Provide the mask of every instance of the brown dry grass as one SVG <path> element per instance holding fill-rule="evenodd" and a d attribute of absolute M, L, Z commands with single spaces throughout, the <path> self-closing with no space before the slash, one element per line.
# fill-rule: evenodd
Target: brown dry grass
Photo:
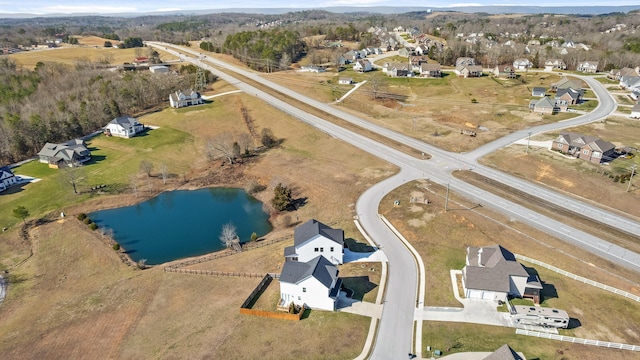
<path fill-rule="evenodd" d="M 340 313 L 311 312 L 309 318 L 296 323 L 285 321 L 240 316 L 238 309 L 260 279 L 234 279 L 166 273 L 160 267 L 138 272 L 124 265 L 107 243 L 70 217 L 63 223 L 51 223 L 32 230 L 34 256 L 21 266 L 11 268 L 9 293 L 0 311 L 2 318 L 0 352 L 12 358 L 150 358 L 352 358 L 361 351 L 368 328 L 369 318 Z M 285 215 L 301 222 L 313 217 L 344 229 L 348 237 L 361 239 L 352 222 L 354 202 L 363 190 L 396 171 L 394 167 L 299 122 L 245 94 L 233 94 L 217 98 L 209 105 L 178 110 L 168 109 L 140 118 L 145 123 L 189 133 L 185 143 L 179 146 L 132 149 L 127 143 L 99 137 L 95 144 L 122 161 L 139 162 L 139 152 L 156 160 L 171 160 L 178 173 L 164 189 L 155 178 L 155 191 L 194 186 L 191 181 L 210 171 L 222 173 L 232 168 L 219 168 L 219 162 L 206 163 L 203 142 L 223 131 L 239 134 L 248 131 L 240 116 L 240 105 L 248 108 L 258 130 L 268 127 L 283 141 L 280 146 L 259 156 L 255 160 L 233 169 L 238 186 L 253 178 L 269 187 L 257 196 L 264 201 L 270 200 L 273 185 L 280 181 L 294 187 L 296 197 L 306 197 L 306 204 L 295 213 L 273 213 L 271 220 L 277 227 L 267 238 L 281 237 L 294 229 L 282 226 Z M 249 272 L 277 271 L 282 261 L 283 242 L 202 265 L 218 270 L 239 270 Z M 87 202 L 64 209 L 69 215 L 126 204 L 144 199 L 149 193 L 136 199 L 127 193 L 122 195 L 96 197 Z M 15 231 L 2 234 L 3 262 L 11 265 L 28 255 L 29 244 L 22 244 Z M 222 82 L 214 84 L 214 92 L 223 92 L 231 88 Z M 118 166 L 113 159 L 105 158 L 98 166 Z M 252 346 L 244 346 L 249 338 Z M 334 336 L 316 336 L 330 333 Z"/>
<path fill-rule="evenodd" d="M 640 287 L 637 282 L 637 274 L 518 223 L 450 194 L 449 211 L 444 213 L 444 188 L 426 181 L 417 181 L 398 188 L 385 197 L 379 209 L 414 246 L 420 254 L 427 268 L 426 289 L 426 305 L 437 306 L 460 306 L 452 296 L 449 269 L 461 269 L 464 265 L 466 247 L 499 244 L 511 251 L 540 260 L 577 274 L 640 295 Z M 635 344 L 640 343 L 640 304 L 566 278 L 539 267 L 532 266 L 539 272 L 542 281 L 555 287 L 558 296 L 545 299 L 546 305 L 567 310 L 570 316 L 579 319 L 582 325 L 576 329 L 564 331 L 566 335 Z M 572 347 L 578 359 L 593 352 L 605 356 L 610 350 L 588 347 Z M 444 327 L 457 329 L 456 337 L 469 339 L 474 336 L 454 324 L 432 325 L 427 323 L 424 328 Z M 555 347 L 554 342 L 550 341 L 540 345 L 541 352 L 548 355 L 553 353 Z M 430 200 L 430 204 L 409 204 L 410 197 L 424 197 Z M 484 345 L 475 344 L 468 347 L 464 351 L 484 349 Z M 432 333 L 430 329 L 425 336 L 425 346 L 430 344 Z M 509 344 L 516 337 L 510 329 L 510 335 L 504 335 Z M 392 205 L 395 199 L 400 200 L 400 206 Z"/>
<path fill-rule="evenodd" d="M 640 160 L 637 156 L 630 160 L 624 159 L 615 160 L 609 165 L 597 165 L 578 159 L 568 159 L 554 152 L 541 148 L 535 148 L 526 155 L 524 151 L 524 146 L 513 145 L 504 148 L 482 159 L 482 163 L 516 175 L 580 197 L 610 209 L 614 209 L 625 215 L 640 218 L 640 183 L 633 181 L 630 193 L 626 191 L 628 183 L 613 182 L 609 177 L 601 175 L 605 171 L 614 174 L 629 173 L 632 163 L 640 164 Z M 576 128 L 568 129 L 569 131 L 598 136 L 619 146 L 623 145 L 640 148 L 640 125 L 636 121 L 620 118 L 613 118 L 604 123 L 596 123 Z M 541 134 L 535 139 L 548 140 L 556 138 L 557 134 Z"/>
<path fill-rule="evenodd" d="M 136 56 L 136 51 L 142 51 L 143 57 L 148 49 L 128 49 L 106 48 L 99 46 L 66 46 L 56 48 L 27 51 L 9 55 L 9 58 L 24 68 L 30 69 L 34 69 L 38 62 L 49 63 L 59 63 L 70 66 L 74 66 L 79 59 L 87 59 L 93 62 L 97 62 L 106 58 L 110 58 L 112 67 L 127 62 L 132 62 Z M 163 51 L 159 48 L 160 58 L 164 61 L 176 60 L 176 57 Z"/>
<path fill-rule="evenodd" d="M 424 141 L 444 149 L 457 152 L 470 150 L 490 141 L 520 129 L 560 120 L 572 115 L 563 114 L 552 116 L 543 116 L 530 113 L 527 106 L 531 98 L 531 88 L 535 86 L 548 86 L 560 78 L 554 75 L 534 72 L 521 74 L 526 83 L 514 80 L 493 79 L 489 77 L 474 79 L 463 79 L 451 74 L 441 79 L 397 78 L 388 78 L 378 70 L 364 74 L 355 73 L 350 69 L 337 74 L 330 72 L 318 74 L 287 72 L 280 72 L 268 75 L 269 79 L 321 101 L 330 102 L 344 94 L 350 87 L 337 84 L 340 77 L 351 77 L 356 81 L 368 80 L 369 81 L 337 106 L 346 110 L 351 110 L 370 121 Z M 404 101 L 372 99 L 373 84 L 375 77 L 381 85 L 378 91 L 406 96 Z M 476 130 L 478 137 L 470 137 L 460 134 L 460 129 L 471 129 L 484 126 L 488 131 Z"/>

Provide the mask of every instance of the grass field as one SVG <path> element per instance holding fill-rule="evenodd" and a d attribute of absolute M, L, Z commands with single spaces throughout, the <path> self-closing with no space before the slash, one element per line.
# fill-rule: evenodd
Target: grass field
<path fill-rule="evenodd" d="M 516 130 L 537 125 L 564 120 L 576 114 L 566 113 L 550 116 L 541 116 L 530 112 L 528 108 L 532 87 L 539 86 L 547 87 L 561 78 L 554 74 L 530 72 L 521 74 L 522 80 L 508 80 L 489 77 L 470 79 L 458 78 L 452 72 L 440 79 L 408 78 L 388 78 L 379 70 L 363 74 L 354 72 L 350 68 L 339 73 L 324 73 L 318 74 L 289 72 L 271 74 L 265 77 L 325 102 L 332 102 L 351 87 L 337 84 L 340 77 L 351 77 L 356 82 L 369 81 L 337 106 L 353 111 L 373 122 L 451 151 L 467 151 Z M 373 91 L 401 96 L 405 100 L 373 99 Z M 476 129 L 478 136 L 473 138 L 459 134 L 461 129 Z M 596 106 L 595 101 L 582 105 L 579 109 L 590 109 Z"/>
<path fill-rule="evenodd" d="M 617 209 L 622 214 L 640 219 L 640 183 L 633 181 L 629 192 L 625 192 L 629 183 L 615 182 L 607 176 L 603 176 L 603 171 L 615 175 L 631 173 L 631 165 L 640 166 L 640 159 L 637 155 L 631 159 L 621 158 L 615 160 L 608 165 L 597 165 L 578 159 L 568 159 L 556 153 L 540 148 L 536 148 L 525 155 L 523 146 L 514 145 L 504 148 L 480 160 L 485 164 L 537 182 L 581 197 L 611 209 Z M 640 123 L 624 117 L 610 117 L 604 122 L 594 123 L 566 130 L 587 135 L 597 136 L 607 141 L 613 142 L 617 147 L 628 146 L 640 149 Z M 553 140 L 558 134 L 539 134 L 534 140 Z"/>
<path fill-rule="evenodd" d="M 396 168 L 295 120 L 252 97 L 238 93 L 215 98 L 210 104 L 184 109 L 167 109 L 138 118 L 142 123 L 159 127 L 140 137 L 127 139 L 99 136 L 89 142 L 95 160 L 80 169 L 86 179 L 80 187 L 82 195 L 73 195 L 70 184 L 64 184 L 61 170 L 49 169 L 46 164 L 32 162 L 15 169 L 15 173 L 36 176 L 42 180 L 0 197 L 0 221 L 10 229 L 0 235 L 0 269 L 8 269 L 9 291 L 0 311 L 4 323 L 0 330 L 0 352 L 12 358 L 98 358 L 284 358 L 353 358 L 362 350 L 370 319 L 345 313 L 313 312 L 300 323 L 242 316 L 237 309 L 260 279 L 233 279 L 166 273 L 160 267 L 139 271 L 124 265 L 99 232 L 91 232 L 74 218 L 77 213 L 134 203 L 163 190 L 234 184 L 241 187 L 253 180 L 268 187 L 256 196 L 265 202 L 270 201 L 274 184 L 282 182 L 294 188 L 294 196 L 307 198 L 305 205 L 293 213 L 272 212 L 271 221 L 277 227 L 265 238 L 270 239 L 293 233 L 293 228 L 284 225 L 314 218 L 344 229 L 348 237 L 362 241 L 352 221 L 354 203 L 361 192 L 375 182 L 395 172 Z M 247 108 L 258 133 L 264 128 L 270 128 L 283 144 L 238 167 L 220 167 L 221 161 L 208 162 L 204 154 L 204 142 L 222 132 L 237 134 L 249 131 L 241 116 L 240 107 Z M 215 270 L 255 272 L 280 271 L 284 242 L 200 265 Z M 20 240 L 18 220 L 11 216 L 11 208 L 24 205 L 33 214 L 26 220 L 33 221 L 47 215 L 58 220 L 60 209 L 69 215 L 63 220 L 30 227 L 30 241 Z M 344 270 L 353 277 L 368 281 L 355 281 L 366 301 L 376 296 L 380 268 L 373 265 L 364 269 Z M 173 175 L 164 186 L 157 173 L 160 163 L 166 163 Z M 105 184 L 117 194 L 100 195 L 86 191 L 90 186 Z M 150 160 L 155 167 L 150 178 L 139 171 L 141 160 Z M 226 83 L 215 83 L 213 94 L 231 90 Z M 135 198 L 131 188 L 131 176 L 137 181 L 139 197 Z M 247 338 L 251 338 L 251 346 L 245 346 Z M 238 178 L 225 176 L 228 171 Z"/>
<path fill-rule="evenodd" d="M 14 61 L 20 66 L 27 69 L 34 69 L 38 62 L 49 63 L 59 63 L 71 66 L 75 66 L 78 61 L 85 59 L 95 62 L 106 61 L 112 66 L 120 65 L 126 62 L 131 63 L 138 56 L 146 56 L 148 49 L 144 48 L 133 48 L 127 49 L 109 48 L 105 48 L 101 45 L 97 46 L 79 45 L 81 46 L 64 45 L 66 46 L 56 48 L 27 51 L 9 55 L 9 58 Z M 163 61 L 177 60 L 176 57 L 159 49 L 160 57 Z"/>

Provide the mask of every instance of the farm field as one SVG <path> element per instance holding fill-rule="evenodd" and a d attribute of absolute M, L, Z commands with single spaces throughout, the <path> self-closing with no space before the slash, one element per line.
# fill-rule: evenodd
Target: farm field
<path fill-rule="evenodd" d="M 80 61 L 88 60 L 95 63 L 101 62 L 105 62 L 113 66 L 120 65 L 126 62 L 131 63 L 138 56 L 146 56 L 147 49 L 132 49 L 105 48 L 100 45 L 65 45 L 57 48 L 45 49 L 27 51 L 9 55 L 9 58 L 14 61 L 20 66 L 27 69 L 34 69 L 38 62 L 49 63 L 58 63 L 70 66 L 75 66 Z M 159 49 L 160 57 L 163 61 L 174 61 L 179 59 Z M 94 39 L 91 43 L 95 42 Z"/>
<path fill-rule="evenodd" d="M 444 196 L 446 191 L 443 187 L 424 180 L 409 183 L 395 190 L 385 197 L 381 203 L 380 210 L 412 244 L 421 256 L 426 266 L 425 306 L 462 307 L 453 297 L 449 271 L 453 269 L 461 269 L 465 265 L 466 247 L 499 244 L 515 254 L 522 254 L 585 277 L 640 295 L 640 287 L 636 274 L 607 262 L 589 253 L 549 237 L 545 234 L 451 195 L 449 201 L 449 211 L 444 212 Z M 540 267 L 522 262 L 526 266 L 535 269 L 543 282 L 556 291 L 544 294 L 543 306 L 563 309 L 582 323 L 578 328 L 560 331 L 563 335 L 633 344 L 640 343 L 639 313 L 640 304 L 562 276 Z M 506 342 L 518 351 L 523 351 L 528 358 L 552 358 L 557 350 L 565 351 L 569 358 L 599 358 L 609 356 L 632 359 L 637 354 L 594 347 L 582 346 L 515 335 L 515 330 L 490 327 L 479 334 L 480 326 L 431 322 L 424 322 L 423 345 L 442 350 L 448 349 L 452 352 L 471 351 L 493 351 Z M 429 199 L 429 204 L 409 201 L 411 197 L 418 199 Z M 487 334 L 494 334 L 498 338 L 488 341 L 483 340 Z M 395 199 L 400 201 L 400 206 L 394 206 Z"/>

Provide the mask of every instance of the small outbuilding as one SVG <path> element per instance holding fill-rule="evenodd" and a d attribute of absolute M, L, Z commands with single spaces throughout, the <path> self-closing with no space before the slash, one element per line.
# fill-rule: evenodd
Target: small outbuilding
<path fill-rule="evenodd" d="M 169 73 L 169 69 L 167 66 L 159 65 L 153 65 L 155 66 L 150 66 L 149 69 L 151 73 Z"/>

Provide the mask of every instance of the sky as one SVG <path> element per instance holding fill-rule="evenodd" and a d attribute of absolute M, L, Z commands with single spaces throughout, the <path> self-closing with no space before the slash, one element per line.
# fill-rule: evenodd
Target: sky
<path fill-rule="evenodd" d="M 104 1 L 86 0 L 61 0 L 57 1 L 43 0 L 25 0 L 21 1 L 9 0 L 0 0 L 0 14 L 14 14 L 18 13 L 39 14 L 66 14 L 89 13 L 95 14 L 134 13 L 141 13 L 161 11 L 180 11 L 237 8 L 291 8 L 292 10 L 306 8 L 321 8 L 337 6 L 393 6 L 444 7 L 464 7 L 490 5 L 543 6 L 565 6 L 578 4 L 556 1 L 558 0 L 522 0 L 518 1 L 508 0 L 501 2 L 497 0 L 480 0 L 472 1 L 441 0 L 427 1 L 405 0 L 319 0 L 315 1 L 303 0 L 271 0 L 267 1 L 247 0 L 224 1 L 220 0 L 199 2 L 162 2 L 155 0 L 140 0 L 132 1 L 118 0 Z M 614 0 L 610 1 L 598 0 L 585 0 L 579 2 L 580 6 L 609 6 L 638 5 L 638 0 Z"/>

